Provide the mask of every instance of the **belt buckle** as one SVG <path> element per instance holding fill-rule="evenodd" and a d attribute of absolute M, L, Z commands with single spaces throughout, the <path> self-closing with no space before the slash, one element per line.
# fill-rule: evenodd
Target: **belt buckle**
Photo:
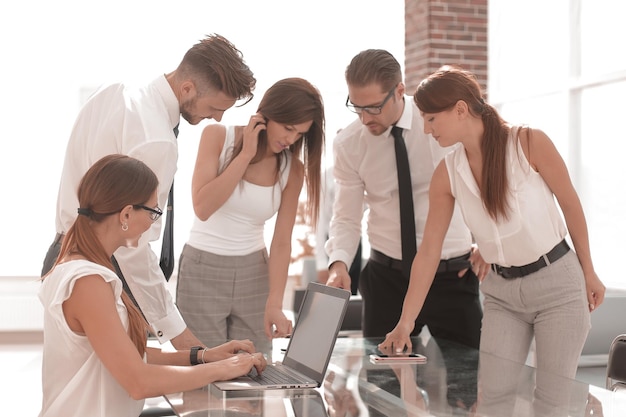
<path fill-rule="evenodd" d="M 492 264 L 492 268 L 494 272 L 506 279 L 514 278 L 514 277 L 510 275 L 506 268 L 496 264 Z"/>
<path fill-rule="evenodd" d="M 501 276 L 507 279 L 510 279 L 517 278 L 516 276 L 510 273 L 510 271 L 506 270 L 503 269 L 500 274 L 501 274 Z"/>

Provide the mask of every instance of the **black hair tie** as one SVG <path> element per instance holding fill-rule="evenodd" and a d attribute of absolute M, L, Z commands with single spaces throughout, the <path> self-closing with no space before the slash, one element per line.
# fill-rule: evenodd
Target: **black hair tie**
<path fill-rule="evenodd" d="M 83 215 L 90 218 L 93 213 L 93 211 L 91 209 L 87 208 L 78 208 L 78 210 L 77 211 L 79 215 Z"/>

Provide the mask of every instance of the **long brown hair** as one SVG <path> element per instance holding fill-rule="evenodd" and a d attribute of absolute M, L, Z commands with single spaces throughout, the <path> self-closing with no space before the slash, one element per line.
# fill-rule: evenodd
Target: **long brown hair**
<path fill-rule="evenodd" d="M 482 94 L 480 85 L 473 74 L 458 67 L 445 65 L 420 83 L 414 96 L 415 103 L 420 110 L 425 113 L 438 113 L 451 109 L 460 100 L 464 101 L 467 105 L 471 114 L 482 119 L 484 127 L 483 137 L 481 143 L 481 152 L 483 160 L 481 185 L 481 198 L 488 213 L 493 219 L 508 218 L 509 203 L 508 196 L 509 192 L 506 167 L 506 155 L 507 139 L 511 128 L 500 116 L 495 108 L 485 102 Z"/>
<path fill-rule="evenodd" d="M 78 190 L 78 199 L 80 207 L 80 214 L 65 235 L 55 266 L 71 253 L 78 253 L 88 260 L 114 271 L 112 261 L 92 228 L 92 224 L 101 222 L 107 217 L 118 213 L 128 205 L 142 205 L 146 203 L 157 189 L 158 180 L 155 174 L 141 161 L 124 155 L 112 154 L 104 157 L 91 166 L 81 180 Z M 128 334 L 142 357 L 144 353 L 147 339 L 147 325 L 141 313 L 126 294 L 122 291 L 122 300 L 128 312 L 129 324 Z"/>
<path fill-rule="evenodd" d="M 278 123 L 292 125 L 312 121 L 312 125 L 302 138 L 291 145 L 289 149 L 296 158 L 303 159 L 307 189 L 307 214 L 310 224 L 314 226 L 317 222 L 319 208 L 321 181 L 321 163 L 325 138 L 325 120 L 323 100 L 318 90 L 307 81 L 301 78 L 287 78 L 277 82 L 266 91 L 258 107 L 257 111 L 267 119 Z M 267 132 L 263 129 L 259 134 L 257 152 L 251 163 L 258 162 L 265 154 L 267 146 Z M 282 151 L 276 155 L 276 179 L 280 177 L 280 168 L 285 155 Z M 230 161 L 241 152 L 243 144 L 241 140 L 234 148 Z"/>

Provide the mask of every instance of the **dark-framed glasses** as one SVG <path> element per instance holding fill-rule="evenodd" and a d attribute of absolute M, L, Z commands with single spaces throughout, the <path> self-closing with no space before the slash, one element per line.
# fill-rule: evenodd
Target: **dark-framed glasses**
<path fill-rule="evenodd" d="M 138 209 L 142 209 L 148 211 L 149 213 L 150 218 L 154 221 L 158 220 L 163 213 L 162 208 L 161 210 L 158 206 L 154 208 L 148 207 L 144 205 L 133 205 L 133 208 Z"/>
<path fill-rule="evenodd" d="M 355 113 L 360 114 L 364 112 L 373 115 L 377 115 L 381 114 L 382 110 L 385 105 L 393 95 L 397 86 L 396 84 L 388 93 L 387 95 L 380 105 L 376 106 L 356 106 L 350 102 L 350 97 L 348 96 L 345 104 L 348 109 Z"/>

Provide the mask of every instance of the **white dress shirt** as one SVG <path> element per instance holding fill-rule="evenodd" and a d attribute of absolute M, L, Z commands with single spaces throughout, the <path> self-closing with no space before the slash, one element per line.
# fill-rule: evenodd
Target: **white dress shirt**
<path fill-rule="evenodd" d="M 332 216 L 332 208 L 335 194 L 334 187 L 334 178 L 332 172 L 333 168 L 331 167 L 324 172 L 322 179 L 322 186 L 320 196 L 320 205 L 318 217 L 318 222 L 316 226 L 316 244 L 315 253 L 317 270 L 325 270 L 328 266 L 328 257 L 324 249 L 325 243 L 328 237 L 330 223 Z"/>
<path fill-rule="evenodd" d="M 390 128 L 380 136 L 375 136 L 357 119 L 338 133 L 333 143 L 334 156 L 335 196 L 329 239 L 325 246 L 329 259 L 329 265 L 339 260 L 349 266 L 357 249 L 361 232 L 361 223 L 364 200 L 368 207 L 367 231 L 370 247 L 396 259 L 402 259 L 398 187 L 394 141 Z M 408 154 L 413 192 L 417 244 L 418 250 L 422 239 L 429 205 L 428 192 L 430 181 L 435 168 L 442 159 L 453 147 L 443 148 L 429 135 L 424 134 L 423 120 L 411 97 L 406 97 L 403 113 L 396 125 L 404 129 L 403 134 Z M 464 222 L 456 206 L 442 249 L 442 260 L 462 255 L 470 251 L 472 242 L 471 235 Z"/>
<path fill-rule="evenodd" d="M 56 227 L 57 233 L 65 233 L 75 220 L 79 203 L 76 192 L 80 181 L 90 166 L 103 157 L 110 154 L 124 154 L 141 160 L 153 170 L 159 179 L 158 201 L 161 208 L 166 206 L 167 197 L 177 167 L 178 149 L 173 129 L 179 123 L 180 113 L 178 101 L 164 76 L 160 76 L 148 85 L 137 87 L 115 84 L 104 86 L 92 95 L 80 112 L 74 125 L 67 147 L 57 202 Z M 165 278 L 159 266 L 159 260 L 148 243 L 159 239 L 161 224 L 159 219 L 141 238 L 137 248 L 121 248 L 114 253 L 127 282 L 142 311 L 160 342 L 164 342 L 182 333 L 186 326 L 165 285 Z"/>

